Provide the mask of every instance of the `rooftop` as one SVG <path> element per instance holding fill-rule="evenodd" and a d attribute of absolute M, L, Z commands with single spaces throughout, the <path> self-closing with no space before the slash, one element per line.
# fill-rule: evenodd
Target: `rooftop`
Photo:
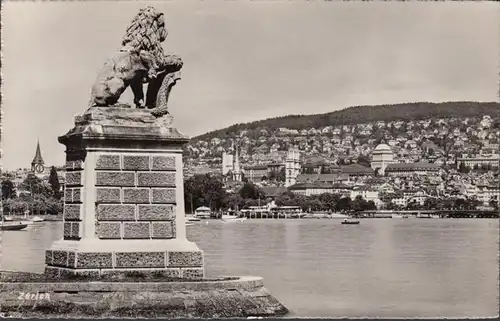
<path fill-rule="evenodd" d="M 389 164 L 386 168 L 386 172 L 392 171 L 413 170 L 436 170 L 440 168 L 442 166 L 432 163 L 418 162 L 416 163 L 399 163 Z"/>
<path fill-rule="evenodd" d="M 386 144 L 379 144 L 374 150 L 373 152 L 375 153 L 379 153 L 388 152 L 392 153 L 392 149 Z"/>

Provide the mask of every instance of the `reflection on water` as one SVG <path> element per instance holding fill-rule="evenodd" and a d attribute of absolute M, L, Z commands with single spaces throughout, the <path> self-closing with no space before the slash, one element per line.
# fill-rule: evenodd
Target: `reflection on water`
<path fill-rule="evenodd" d="M 266 287 L 293 312 L 289 316 L 332 317 L 429 317 L 438 316 L 459 317 L 494 316 L 498 314 L 498 231 L 499 225 L 497 220 L 452 220 L 382 219 L 378 220 L 362 220 L 361 225 L 341 225 L 339 220 L 249 220 L 239 223 L 204 222 L 188 227 L 188 237 L 204 250 L 207 275 L 256 275 L 264 277 Z M 62 235 L 61 223 L 46 222 L 41 225 L 32 226 L 26 231 L 3 231 L 2 269 L 43 272 L 44 250 Z"/>

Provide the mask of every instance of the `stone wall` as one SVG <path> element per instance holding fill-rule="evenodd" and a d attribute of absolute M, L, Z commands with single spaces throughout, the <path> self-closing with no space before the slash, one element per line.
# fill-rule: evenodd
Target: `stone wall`
<path fill-rule="evenodd" d="M 153 154 L 101 153 L 97 157 L 95 169 L 95 205 L 96 223 L 95 230 L 96 236 L 101 239 L 170 239 L 176 236 L 175 224 L 176 212 L 176 187 L 175 180 L 176 172 L 175 155 Z"/>
<path fill-rule="evenodd" d="M 137 269 L 154 272 L 161 271 L 168 277 L 198 279 L 204 277 L 204 263 L 203 252 L 199 251 L 193 251 L 189 252 L 185 251 L 139 252 L 121 252 L 117 251 L 109 252 L 79 252 L 55 250 L 46 250 L 45 262 L 48 266 L 45 272 L 54 276 L 60 276 L 64 273 L 72 274 L 99 275 L 116 272 L 121 270 L 126 271 L 133 269 Z"/>

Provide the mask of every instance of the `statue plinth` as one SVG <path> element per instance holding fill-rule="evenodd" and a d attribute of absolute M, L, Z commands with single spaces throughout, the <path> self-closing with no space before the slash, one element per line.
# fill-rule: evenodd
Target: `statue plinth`
<path fill-rule="evenodd" d="M 168 115 L 158 118 L 152 115 L 150 110 L 130 108 L 92 107 L 81 116 L 75 117 L 75 127 L 58 140 L 66 146 L 66 173 L 64 203 L 64 235 L 62 240 L 56 241 L 46 253 L 46 273 L 51 275 L 74 274 L 99 275 L 124 271 L 159 271 L 175 278 L 204 278 L 203 252 L 194 243 L 187 240 L 185 223 L 182 154 L 183 145 L 190 140 L 172 126 L 172 117 Z"/>

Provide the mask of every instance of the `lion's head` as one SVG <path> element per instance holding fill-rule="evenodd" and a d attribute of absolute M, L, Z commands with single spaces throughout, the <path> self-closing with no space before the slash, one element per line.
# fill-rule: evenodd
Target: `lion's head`
<path fill-rule="evenodd" d="M 124 37 L 122 41 L 122 46 L 130 46 L 137 50 L 144 50 L 150 52 L 155 57 L 157 62 L 160 66 L 164 65 L 164 53 L 161 44 L 166 38 L 168 34 L 165 24 L 164 15 L 156 11 L 155 7 L 148 6 L 148 7 L 141 9 L 127 29 Z"/>

